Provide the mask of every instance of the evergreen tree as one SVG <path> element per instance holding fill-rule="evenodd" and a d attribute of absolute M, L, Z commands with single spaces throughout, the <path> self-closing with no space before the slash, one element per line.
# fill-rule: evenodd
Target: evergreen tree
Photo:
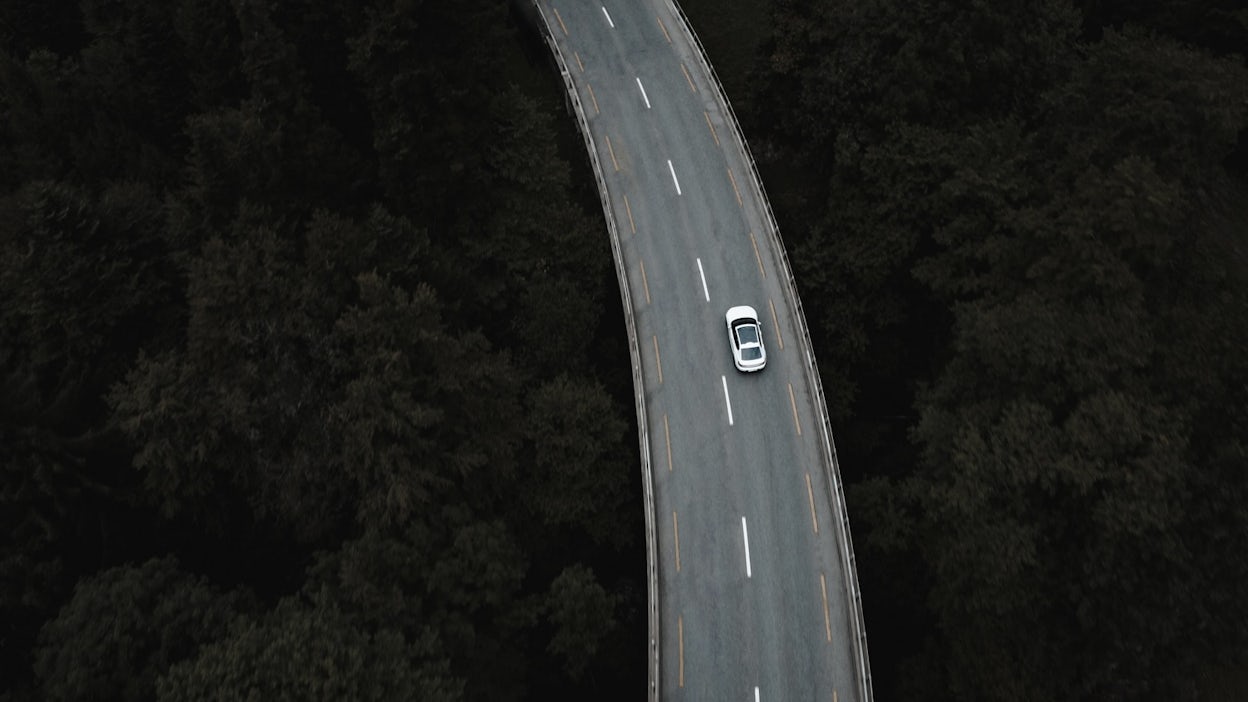
<path fill-rule="evenodd" d="M 201 646 L 224 637 L 232 620 L 252 607 L 248 594 L 238 592 L 222 593 L 203 580 L 181 571 L 175 558 L 166 557 L 135 566 L 120 566 L 83 579 L 75 588 L 72 598 L 42 630 L 35 658 L 35 668 L 45 700 L 115 699 L 120 700 L 150 700 L 156 693 L 156 682 L 172 665 L 195 656 Z"/>
<path fill-rule="evenodd" d="M 417 699 L 445 702 L 462 699 L 462 683 L 451 677 L 432 640 L 410 641 L 391 629 L 370 630 L 361 628 L 328 601 L 303 602 L 293 598 L 284 601 L 262 618 L 237 620 L 226 637 L 202 648 L 196 658 L 176 665 L 157 681 L 157 700 L 168 701 L 243 699 L 286 700 L 328 699 L 362 701 L 408 700 Z"/>

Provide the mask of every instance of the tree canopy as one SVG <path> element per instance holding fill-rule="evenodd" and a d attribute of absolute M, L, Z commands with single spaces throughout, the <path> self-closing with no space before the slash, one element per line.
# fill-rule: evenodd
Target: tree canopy
<path fill-rule="evenodd" d="M 0 0 L 0 534 L 0 697 L 7 699 L 428 699 L 432 700 L 633 699 L 645 692 L 645 572 L 627 346 L 599 203 L 557 77 L 518 14 L 497 0 L 125 0 Z M 764 4 L 687 0 L 684 4 L 729 87 L 762 172 L 804 297 L 847 483 L 877 695 L 897 699 L 1243 699 L 1248 617 L 1248 274 L 1248 16 L 1236 2 L 776 0 Z"/>
<path fill-rule="evenodd" d="M 1242 627 L 1248 527 L 1242 506 L 1248 475 L 1243 441 L 1248 370 L 1242 351 L 1248 319 L 1247 199 L 1248 67 L 1223 39 L 1237 32 L 1241 52 L 1248 27 L 1213 26 L 1234 13 L 1198 12 L 1191 3 L 854 3 L 774 3 L 772 36 L 762 44 L 752 101 L 778 118 L 756 118 L 764 147 L 776 162 L 796 163 L 803 177 L 783 179 L 777 212 L 798 253 L 793 256 L 804 297 L 830 301 L 826 307 L 807 304 L 826 376 L 849 396 L 830 407 L 846 423 L 838 432 L 843 465 L 865 478 L 849 492 L 856 528 L 876 683 L 888 695 L 990 700 L 1196 698 L 1216 693 L 1205 682 L 1223 668 L 1242 669 L 1248 650 Z M 889 610 L 914 611 L 919 629 Z"/>
<path fill-rule="evenodd" d="M 583 154 L 562 152 L 576 126 L 564 116 L 560 83 L 545 62 L 531 62 L 526 28 L 500 2 L 127 0 L 43 3 L 0 1 L 0 186 L 0 549 L 0 696 L 15 699 L 522 699 L 567 690 L 602 699 L 633 697 L 646 683 L 640 667 L 623 673 L 613 651 L 644 648 L 644 618 L 610 623 L 597 617 L 644 608 L 644 563 L 631 390 L 614 376 L 625 342 L 618 315 L 610 250 Z"/>

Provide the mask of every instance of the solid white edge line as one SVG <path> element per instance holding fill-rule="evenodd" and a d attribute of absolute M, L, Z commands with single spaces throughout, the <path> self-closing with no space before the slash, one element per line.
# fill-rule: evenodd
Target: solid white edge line
<path fill-rule="evenodd" d="M 667 164 L 669 167 L 669 171 L 671 175 L 674 182 L 677 194 L 680 195 L 682 194 L 678 179 L 675 173 L 673 165 L 670 159 L 668 159 Z"/>
<path fill-rule="evenodd" d="M 701 279 L 705 300 L 709 303 L 709 291 L 707 287 L 706 279 L 700 257 L 696 259 Z"/>
<path fill-rule="evenodd" d="M 727 408 L 729 425 L 733 425 L 733 416 L 729 394 L 726 382 L 726 376 L 721 375 L 721 379 L 723 386 L 725 400 Z"/>
<path fill-rule="evenodd" d="M 749 550 L 748 533 L 746 519 L 743 515 L 741 519 L 743 532 L 743 536 L 746 564 L 746 570 L 747 578 L 752 578 L 752 573 Z"/>
<path fill-rule="evenodd" d="M 612 29 L 616 28 L 611 17 L 608 12 L 604 5 L 602 9 L 604 15 L 605 15 L 608 22 Z"/>
<path fill-rule="evenodd" d="M 643 97 L 647 109 L 651 109 L 651 105 L 643 85 L 638 76 L 635 79 L 638 86 Z"/>

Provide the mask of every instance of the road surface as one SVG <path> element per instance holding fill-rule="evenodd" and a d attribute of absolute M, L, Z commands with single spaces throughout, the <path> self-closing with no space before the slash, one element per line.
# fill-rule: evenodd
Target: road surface
<path fill-rule="evenodd" d="M 611 235 L 630 334 L 646 486 L 651 578 L 651 700 L 872 700 L 857 584 L 834 449 L 801 308 L 775 224 L 725 97 L 679 9 L 667 0 L 535 0 L 539 23 L 559 67 L 594 166 Z M 758 309 L 768 355 L 767 369 L 747 376 L 734 370 L 723 313 L 736 304 Z"/>

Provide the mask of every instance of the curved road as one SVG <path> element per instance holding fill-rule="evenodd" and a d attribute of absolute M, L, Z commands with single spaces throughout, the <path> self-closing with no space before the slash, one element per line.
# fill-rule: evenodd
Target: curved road
<path fill-rule="evenodd" d="M 535 0 L 550 46 L 559 63 L 598 177 L 629 321 L 647 497 L 651 578 L 651 700 L 872 700 L 872 694 L 853 561 L 834 450 L 801 311 L 774 222 L 727 103 L 682 13 L 667 0 Z M 733 305 L 751 305 L 759 311 L 768 352 L 768 368 L 751 376 L 735 372 L 723 315 Z"/>

